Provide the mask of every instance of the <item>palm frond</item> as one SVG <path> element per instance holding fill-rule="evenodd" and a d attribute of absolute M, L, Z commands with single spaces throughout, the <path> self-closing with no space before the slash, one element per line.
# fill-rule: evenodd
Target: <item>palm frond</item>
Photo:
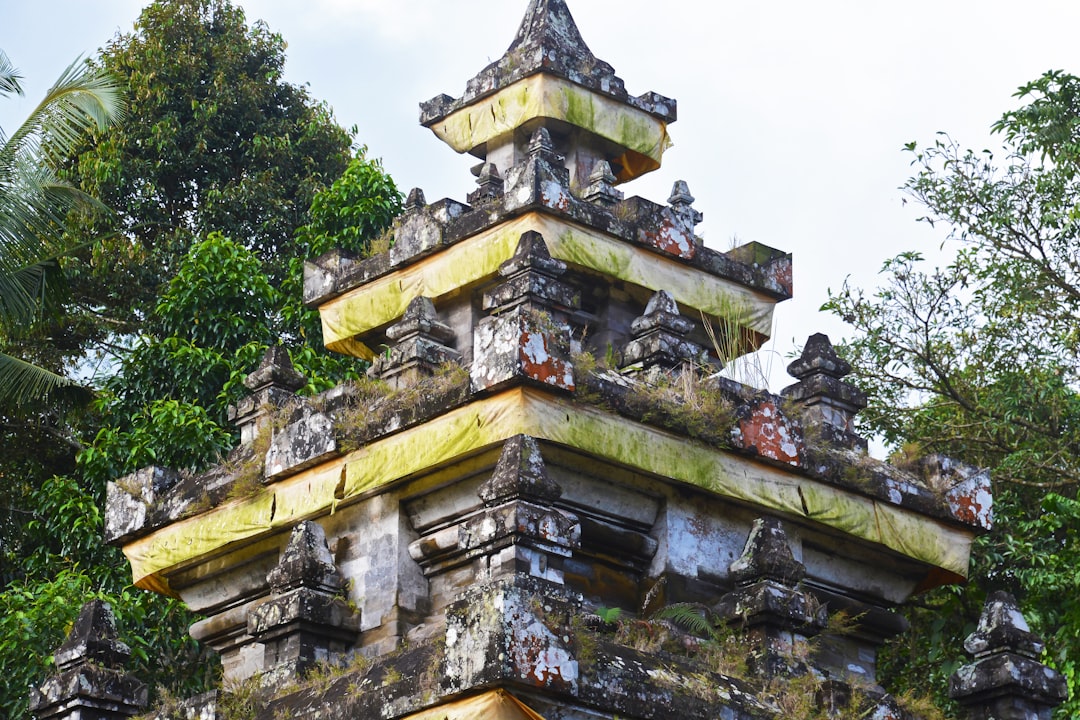
<path fill-rule="evenodd" d="M 0 49 L 0 95 L 22 95 L 22 89 L 19 82 L 22 78 L 17 69 L 11 64 L 10 60 L 4 51 Z"/>
<path fill-rule="evenodd" d="M 96 200 L 55 178 L 47 169 L 28 163 L 18 163 L 13 177 L 0 178 L 0 327 L 34 321 L 50 296 L 50 285 L 45 284 L 46 280 L 55 281 L 59 276 L 49 268 L 56 268 L 56 259 L 83 246 L 63 234 L 67 212 L 78 206 L 97 206 Z"/>
<path fill-rule="evenodd" d="M 0 353 L 0 397 L 10 410 L 26 412 L 35 410 L 47 401 L 54 402 L 61 399 L 79 403 L 92 396 L 91 390 L 68 378 L 5 353 Z"/>
<path fill-rule="evenodd" d="M 50 169 L 42 166 L 25 156 L 19 156 L 7 169 L 0 165 L 0 249 L 3 255 L 0 259 L 0 272 L 30 264 L 55 256 L 63 251 L 62 237 L 67 213 L 78 205 L 93 205 L 94 201 L 70 185 L 58 179 Z"/>
<path fill-rule="evenodd" d="M 111 122 L 124 116 L 124 100 L 122 86 L 115 77 L 82 61 L 77 58 L 63 73 L 23 124 L 12 133 L 6 144 L 18 148 L 27 148 L 48 163 L 54 165 L 76 146 L 87 130 L 102 130 Z"/>
<path fill-rule="evenodd" d="M 13 328 L 22 325 L 28 325 L 38 320 L 46 309 L 53 304 L 51 298 L 53 284 L 62 287 L 58 264 L 50 262 L 44 262 L 22 268 L 14 272 L 0 272 L 0 327 Z"/>
<path fill-rule="evenodd" d="M 39 318 L 44 311 L 60 302 L 62 285 L 56 258 L 79 247 L 66 233 L 67 216 L 74 207 L 100 206 L 95 200 L 58 178 L 56 170 L 91 130 L 101 130 L 123 115 L 123 94 L 118 80 L 78 59 L 68 67 L 24 123 L 6 139 L 0 130 L 0 338 L 11 338 Z M 0 353 L 0 403 L 19 411 L 47 401 L 53 405 L 66 399 L 85 400 L 89 391 L 69 379 L 12 356 Z M 0 51 L 0 96 L 20 92 L 19 75 L 6 56 Z"/>

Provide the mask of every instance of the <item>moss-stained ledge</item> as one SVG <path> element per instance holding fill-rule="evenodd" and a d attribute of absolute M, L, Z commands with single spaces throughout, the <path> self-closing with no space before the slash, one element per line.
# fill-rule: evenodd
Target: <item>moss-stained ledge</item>
<path fill-rule="evenodd" d="M 800 468 L 765 463 L 744 453 L 711 446 L 610 411 L 527 387 L 518 387 L 447 410 L 412 427 L 374 437 L 352 452 L 160 529 L 126 543 L 122 548 L 131 562 L 135 584 L 168 593 L 167 575 L 186 565 L 293 526 L 299 520 L 323 515 L 405 478 L 479 454 L 520 433 L 571 448 L 593 458 L 595 467 L 581 469 L 603 476 L 607 463 L 631 468 L 669 482 L 684 483 L 746 505 L 764 508 L 773 513 L 825 525 L 919 561 L 952 577 L 966 576 L 969 545 L 977 529 L 944 517 L 944 510 L 936 517 L 896 502 L 894 497 L 868 495 L 869 488 L 846 487 Z M 372 429 L 373 434 L 386 433 L 390 426 Z"/>
<path fill-rule="evenodd" d="M 442 252 L 367 283 L 322 304 L 320 308 L 325 345 L 332 350 L 370 359 L 374 352 L 363 343 L 363 336 L 400 318 L 414 298 L 424 296 L 436 302 L 496 276 L 499 266 L 512 258 L 521 235 L 531 230 L 542 234 L 553 258 L 651 291 L 668 290 L 680 304 L 715 317 L 725 317 L 733 307 L 740 308 L 739 318 L 748 330 L 763 341 L 770 335 L 775 298 L 733 281 L 621 241 L 607 234 L 547 214 L 529 213 L 450 246 Z"/>
<path fill-rule="evenodd" d="M 816 674 L 772 679 L 753 671 L 747 660 L 755 651 L 755 644 L 737 628 L 695 636 L 675 622 L 620 614 L 614 619 L 603 619 L 579 596 L 534 578 L 516 578 L 471 587 L 413 641 L 396 650 L 371 659 L 360 656 L 328 663 L 287 684 L 256 676 L 226 692 L 210 693 L 180 707 L 165 706 L 148 716 L 155 719 L 216 714 L 238 720 L 268 717 L 295 720 L 351 720 L 357 717 L 410 720 L 541 720 L 551 703 L 569 702 L 604 717 L 670 718 L 727 718 L 731 720 L 812 720 L 828 708 L 830 717 L 939 718 L 937 713 L 911 713 L 904 702 L 858 683 Z M 851 631 L 841 622 L 830 626 L 824 636 Z"/>
<path fill-rule="evenodd" d="M 703 272 L 734 282 L 779 301 L 790 298 L 792 293 L 791 255 L 756 243 L 722 253 L 701 245 L 692 257 L 677 260 Z M 617 240 L 644 248 L 655 255 L 658 250 L 645 241 L 651 235 L 660 233 L 673 221 L 670 208 L 639 197 L 630 197 L 611 208 L 586 202 L 571 195 L 566 207 L 542 206 L 545 214 L 606 234 Z M 392 255 L 387 251 L 363 260 L 334 251 L 306 263 L 304 301 L 311 307 L 318 307 L 347 292 L 421 261 L 426 253 L 434 251 L 430 247 L 426 252 L 413 256 Z M 450 201 L 442 201 L 413 212 L 427 216 L 427 221 L 438 225 L 442 247 L 449 247 L 541 207 L 539 201 L 507 210 L 505 196 L 497 196 L 474 208 L 463 206 L 460 213 L 451 218 L 440 212 L 441 207 Z M 417 223 L 407 223 L 405 215 L 398 223 L 393 233 L 395 247 L 412 243 L 409 234 Z"/>
<path fill-rule="evenodd" d="M 663 154 L 671 145 L 667 130 L 667 123 L 655 115 L 631 106 L 626 103 L 559 77 L 545 74 L 536 74 L 518 81 L 447 115 L 425 123 L 439 138 L 459 153 L 473 152 L 495 139 L 506 135 L 536 119 L 557 120 L 584 130 L 624 148 L 626 155 L 617 161 L 623 169 L 619 181 L 627 181 L 660 167 Z"/>

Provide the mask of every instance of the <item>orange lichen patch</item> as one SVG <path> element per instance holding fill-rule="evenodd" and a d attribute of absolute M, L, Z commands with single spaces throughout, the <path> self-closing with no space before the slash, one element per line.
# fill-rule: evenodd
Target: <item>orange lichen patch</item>
<path fill-rule="evenodd" d="M 985 473 L 978 473 L 950 489 L 946 494 L 946 501 L 954 517 L 959 521 L 988 529 L 992 527 L 993 522 L 992 509 L 993 503 L 989 475 Z"/>
<path fill-rule="evenodd" d="M 800 427 L 785 415 L 773 400 L 767 399 L 753 404 L 748 415 L 739 421 L 735 441 L 737 445 L 743 448 L 756 450 L 760 456 L 797 466 L 801 466 L 804 447 L 803 435 Z"/>
<path fill-rule="evenodd" d="M 564 212 L 569 211 L 572 203 L 572 198 L 568 189 L 556 182 L 546 182 L 541 185 L 540 190 L 541 195 L 540 198 L 542 205 Z"/>
<path fill-rule="evenodd" d="M 509 645 L 509 650 L 515 664 L 521 671 L 518 675 L 522 682 L 541 688 L 548 688 L 564 692 L 573 691 L 577 682 L 578 664 L 567 647 L 562 646 L 536 618 L 520 617 L 513 627 Z"/>
<path fill-rule="evenodd" d="M 641 230 L 640 235 L 641 240 L 650 246 L 670 255 L 688 260 L 692 259 L 696 253 L 696 244 L 692 235 L 683 228 L 675 224 L 670 217 L 665 217 L 663 222 L 658 229 Z"/>
<path fill-rule="evenodd" d="M 519 353 L 520 367 L 522 374 L 534 380 L 570 391 L 575 389 L 573 370 L 570 363 L 549 350 L 553 341 L 543 329 L 534 326 L 534 322 L 526 320 L 522 325 L 519 341 Z"/>
<path fill-rule="evenodd" d="M 792 265 L 790 257 L 773 262 L 767 269 L 767 276 L 775 285 L 789 295 L 793 294 L 793 286 Z"/>

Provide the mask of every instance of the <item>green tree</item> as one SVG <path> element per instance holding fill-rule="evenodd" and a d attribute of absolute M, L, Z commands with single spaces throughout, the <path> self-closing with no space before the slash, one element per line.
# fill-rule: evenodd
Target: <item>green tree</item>
<path fill-rule="evenodd" d="M 69 330 L 78 335 L 106 343 L 118 333 L 136 332 L 157 303 L 159 293 L 191 246 L 211 232 L 220 232 L 242 244 L 257 256 L 274 286 L 280 286 L 288 274 L 290 259 L 303 253 L 295 238 L 295 230 L 309 221 L 308 212 L 316 192 L 341 175 L 349 162 L 351 135 L 335 123 L 329 107 L 313 101 L 304 88 L 284 82 L 285 41 L 261 22 L 248 25 L 242 10 L 226 0 L 156 0 L 143 10 L 131 33 L 119 35 L 105 47 L 97 63 L 123 80 L 131 99 L 128 120 L 106 136 L 99 137 L 72 156 L 70 176 L 116 212 L 120 232 L 69 267 L 76 277 L 75 298 L 83 309 L 82 322 Z M 91 213 L 82 218 L 81 232 L 94 234 L 107 219 Z"/>
<path fill-rule="evenodd" d="M 384 171 L 379 160 L 367 157 L 367 146 L 360 146 L 343 173 L 329 187 L 316 194 L 311 206 L 310 222 L 297 230 L 296 239 L 299 252 L 289 260 L 289 271 L 282 288 L 286 301 L 282 311 L 287 326 L 313 347 L 322 347 L 321 322 L 317 311 L 303 307 L 303 267 L 306 259 L 317 257 L 336 249 L 360 257 L 371 255 L 375 241 L 383 239 L 394 218 L 402 212 L 403 198 L 392 179 Z"/>
<path fill-rule="evenodd" d="M 936 451 L 991 470 L 995 489 L 995 529 L 976 544 L 969 586 L 944 590 L 925 598 L 925 612 L 915 616 L 915 631 L 884 664 L 900 684 L 919 684 L 930 677 L 941 694 L 945 676 L 963 657 L 961 644 L 988 589 L 1005 588 L 1015 592 L 1034 626 L 1051 645 L 1045 660 L 1068 676 L 1073 699 L 1059 710 L 1059 718 L 1080 714 L 1080 559 L 1080 505 L 1076 498 L 1080 479 L 1080 245 L 1080 78 L 1052 71 L 1018 90 L 1024 105 L 1003 115 L 994 127 L 1004 140 L 1004 154 L 966 150 L 944 135 L 928 147 L 908 146 L 916 172 L 904 189 L 925 211 L 922 221 L 946 228 L 957 255 L 946 267 L 927 269 L 920 253 L 908 252 L 884 264 L 885 284 L 871 294 L 846 285 L 824 306 L 854 326 L 857 335 L 844 348 L 873 401 L 861 418 L 864 427 L 899 448 L 899 458 Z M 955 662 L 935 672 L 931 663 L 945 658 Z"/>
<path fill-rule="evenodd" d="M 316 195 L 312 203 L 309 223 L 298 229 L 296 239 L 305 257 L 316 257 L 335 249 L 362 256 L 370 253 L 372 240 L 380 237 L 402 209 L 402 197 L 392 179 L 386 174 L 378 160 L 367 158 L 367 147 L 360 147 L 342 174 L 330 186 Z"/>
<path fill-rule="evenodd" d="M 74 248 L 64 231 L 68 213 L 75 208 L 96 206 L 93 199 L 57 177 L 57 168 L 86 129 L 102 130 L 122 115 L 123 103 L 120 87 L 110 76 L 77 60 L 66 69 L 22 124 L 9 135 L 0 130 L 0 434 L 7 452 L 0 473 L 0 587 L 8 588 L 28 571 L 10 561 L 41 545 L 38 514 L 28 510 L 26 499 L 41 491 L 40 479 L 73 469 L 73 454 L 78 445 L 60 418 L 64 406 L 89 399 L 89 392 L 62 374 L 62 365 L 42 366 L 28 342 L 59 309 L 66 289 L 56 259 Z M 0 96 L 21 95 L 20 75 L 0 50 Z M 37 630 L 15 606 L 0 600 L 0 610 L 5 617 L 0 626 L 18 626 L 13 639 Z M 27 665 L 15 666 L 0 659 L 0 683 L 24 681 L 18 692 L 25 694 Z M 38 599 L 47 606 L 52 595 L 46 590 Z M 51 581 L 62 587 L 67 578 L 58 576 Z M 25 589 L 10 597 L 30 597 Z"/>
<path fill-rule="evenodd" d="M 62 641 L 63 629 L 86 599 L 99 596 L 111 602 L 138 664 L 132 669 L 145 681 L 187 696 L 215 679 L 212 659 L 186 635 L 192 619 L 178 602 L 128 587 L 127 562 L 116 549 L 101 546 L 101 496 L 105 482 L 151 464 L 198 471 L 217 461 L 237 443 L 236 433 L 226 420 L 226 408 L 243 394 L 242 379 L 256 367 L 270 343 L 287 341 L 296 367 L 310 379 L 305 393 L 326 389 L 359 371 L 357 361 L 327 354 L 318 332 L 302 333 L 312 313 L 300 304 L 300 278 L 294 275 L 278 289 L 254 252 L 218 233 L 211 233 L 188 249 L 143 326 L 144 330 L 100 393 L 91 420 L 81 430 L 94 436 L 78 454 L 75 467 L 66 475 L 47 479 L 27 495 L 23 511 L 29 519 L 5 549 L 6 586 L 0 593 L 0 707 L 7 717 L 23 717 L 27 684 L 40 682 L 48 668 L 50 653 Z M 367 210 L 339 228 L 358 255 L 385 230 L 402 199 L 390 179 L 361 152 L 351 163 L 352 171 L 318 196 L 312 211 L 312 228 L 325 227 L 350 204 Z M 317 240 L 297 239 L 301 247 L 334 243 L 328 234 Z M 298 274 L 303 263 L 296 258 L 289 265 Z"/>
<path fill-rule="evenodd" d="M 79 135 L 79 145 L 64 153 L 66 180 L 113 206 L 78 204 L 50 219 L 55 228 L 74 223 L 65 243 L 105 236 L 62 264 L 71 289 L 54 321 L 36 337 L 20 338 L 20 349 L 58 369 L 71 360 L 84 362 L 96 346 L 110 354 L 96 400 L 87 412 L 48 419 L 49 438 L 25 424 L 0 422 L 0 434 L 8 450 L 0 463 L 0 523 L 0 717 L 25 718 L 28 685 L 40 683 L 51 665 L 51 655 L 83 602 L 94 596 L 111 601 L 135 659 L 133 671 L 150 684 L 188 696 L 216 680 L 213 660 L 186 633 L 192 619 L 181 603 L 132 588 L 127 563 L 118 550 L 101 546 L 103 492 L 106 481 L 153 463 L 197 472 L 227 454 L 238 438 L 226 419 L 228 405 L 245 392 L 242 382 L 272 342 L 289 344 L 295 365 L 310 378 L 306 393 L 328 388 L 361 369 L 355 361 L 325 352 L 316 314 L 301 304 L 303 259 L 337 245 L 361 253 L 400 209 L 401 197 L 378 163 L 350 153 L 351 135 L 334 124 L 329 109 L 311 101 L 303 89 L 281 82 L 285 42 L 260 23 L 247 27 L 242 12 L 224 0 L 161 0 L 144 9 L 133 33 L 115 38 L 97 61 L 97 68 L 116 72 L 129 92 L 130 116 L 125 124 Z M 313 208 L 318 191 L 349 167 L 348 174 Z"/>

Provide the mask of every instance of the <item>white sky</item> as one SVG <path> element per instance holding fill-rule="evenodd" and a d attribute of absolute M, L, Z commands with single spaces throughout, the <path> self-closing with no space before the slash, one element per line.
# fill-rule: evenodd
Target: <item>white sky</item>
<path fill-rule="evenodd" d="M 1069 0 L 913 0 L 903 3 L 862 0 L 780 0 L 695 2 L 630 0 L 567 0 L 586 41 L 597 56 L 611 63 L 634 95 L 650 90 L 678 99 L 680 120 L 669 128 L 675 143 L 658 171 L 622 189 L 664 203 L 675 180 L 686 179 L 706 220 L 699 228 L 710 246 L 725 250 L 733 239 L 759 242 L 794 253 L 796 295 L 777 312 L 773 390 L 786 384 L 787 355 L 815 331 L 842 338 L 846 326 L 816 310 L 849 274 L 858 285 L 873 286 L 882 260 L 908 248 L 934 253 L 945 235 L 915 223 L 919 208 L 902 205 L 899 187 L 910 173 L 904 142 L 928 143 L 943 129 L 967 147 L 993 147 L 987 128 L 1008 107 L 1016 87 L 1054 67 L 1080 73 L 1080 2 Z M 309 85 L 313 97 L 328 101 L 343 126 L 359 125 L 359 138 L 384 164 L 404 191 L 421 185 L 429 201 L 446 196 L 462 199 L 472 189 L 471 158 L 458 157 L 418 123 L 418 103 L 443 92 L 460 97 L 467 79 L 504 51 L 514 35 L 528 0 L 238 0 L 250 20 L 263 19 L 288 42 L 287 79 Z M 129 30 L 144 2 L 140 0 L 0 0 L 0 46 L 25 75 L 28 100 L 0 102 L 0 126 L 10 131 L 63 68 L 79 54 L 91 54 L 117 32 Z"/>

